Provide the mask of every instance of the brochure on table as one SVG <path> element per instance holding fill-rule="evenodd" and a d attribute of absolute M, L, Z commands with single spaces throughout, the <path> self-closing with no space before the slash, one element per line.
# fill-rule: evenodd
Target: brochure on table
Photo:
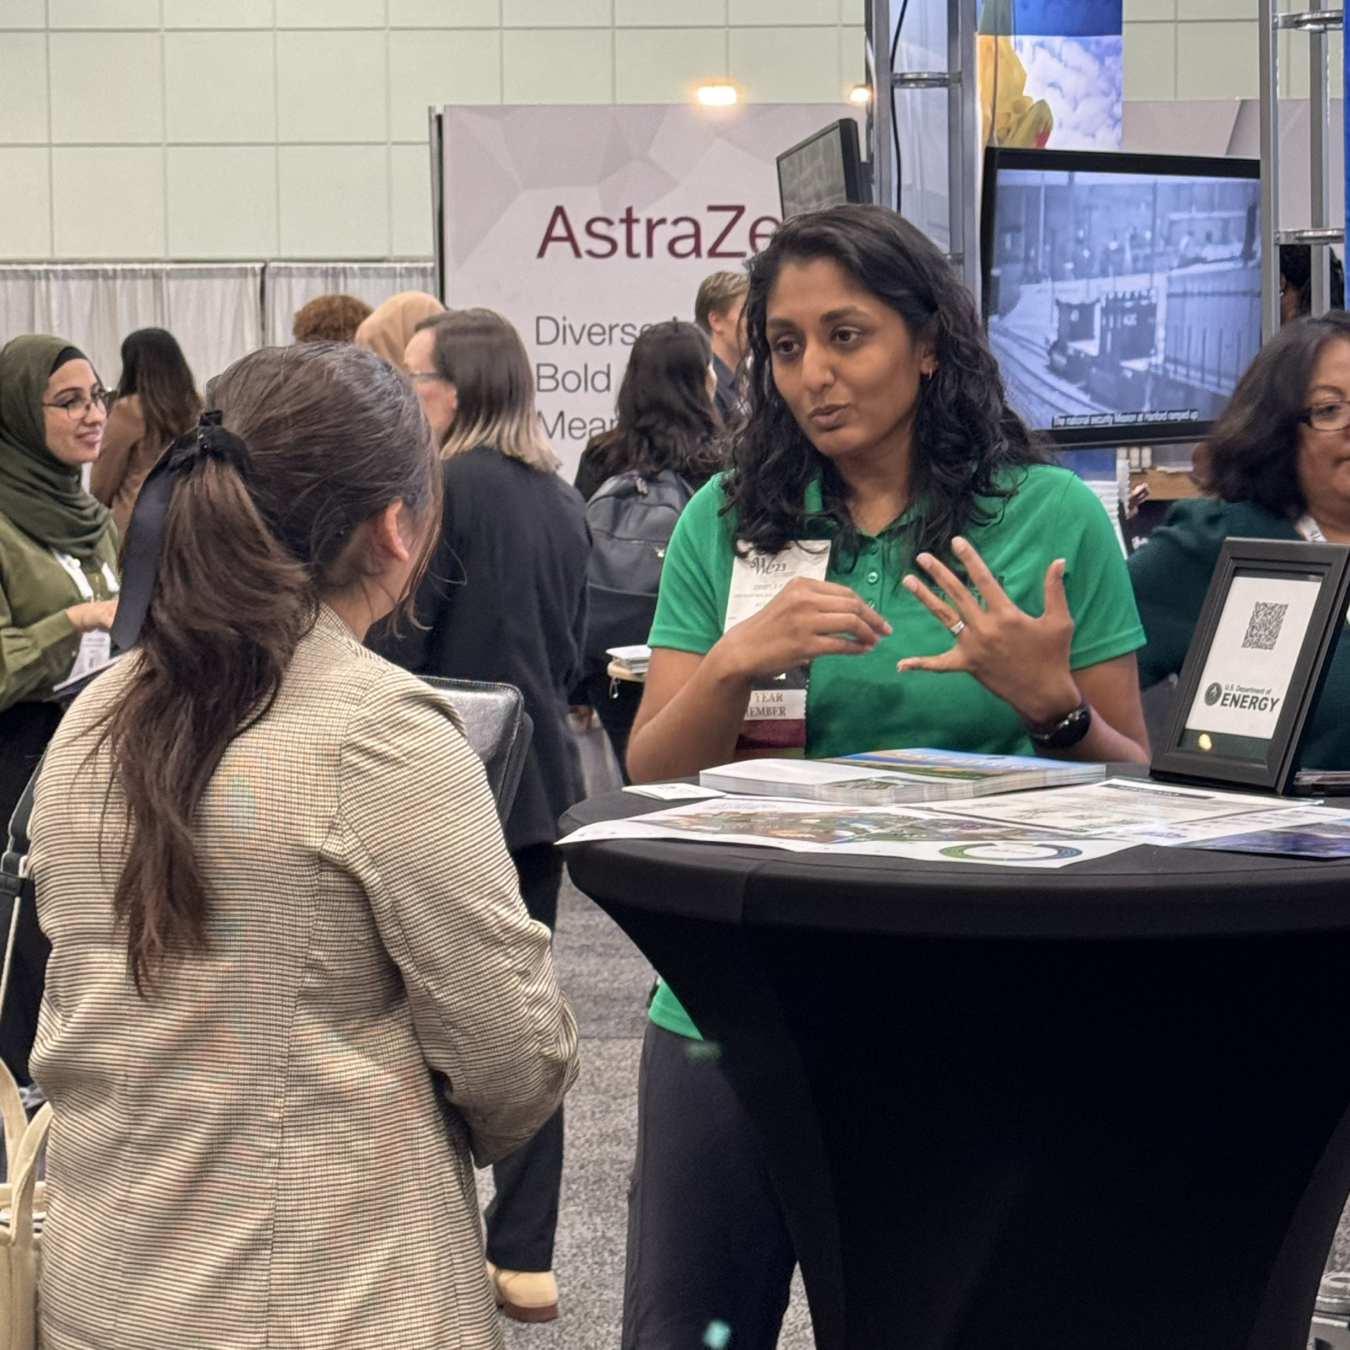
<path fill-rule="evenodd" d="M 1067 839 L 1062 833 L 1017 825 L 1000 825 L 942 815 L 929 809 L 892 806 L 854 807 L 774 798 L 723 796 L 634 818 L 588 824 L 559 841 L 562 846 L 602 840 L 663 839 L 762 846 L 804 853 L 858 854 L 928 861 L 950 861 L 1052 868 L 1121 851 L 1132 844 L 1106 839 Z"/>
<path fill-rule="evenodd" d="M 603 840 L 663 839 L 755 845 L 799 852 L 860 854 L 921 860 L 1056 868 L 1112 854 L 1142 844 L 1238 850 L 1244 836 L 1255 846 L 1241 851 L 1272 851 L 1271 842 L 1284 832 L 1315 837 L 1298 851 L 1300 856 L 1334 856 L 1332 838 L 1350 839 L 1350 814 L 1321 806 L 1252 795 L 1196 789 L 1138 779 L 1111 779 L 1087 786 L 1047 789 L 932 806 L 845 806 L 757 796 L 719 796 L 630 819 L 588 824 L 559 842 L 566 845 Z"/>
<path fill-rule="evenodd" d="M 1095 781 L 1105 777 L 1105 764 L 1051 760 L 1030 756 L 978 754 L 920 748 L 876 751 L 822 760 L 789 759 L 781 757 L 743 759 L 701 771 L 700 785 L 736 795 L 799 799 L 851 806 L 894 805 L 935 802 Z"/>

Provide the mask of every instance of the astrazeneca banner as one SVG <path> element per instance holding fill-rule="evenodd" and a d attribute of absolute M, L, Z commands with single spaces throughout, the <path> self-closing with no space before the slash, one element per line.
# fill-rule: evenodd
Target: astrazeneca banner
<path fill-rule="evenodd" d="M 504 314 L 518 328 L 533 363 L 542 428 L 570 476 L 587 439 L 613 424 L 614 401 L 632 345 L 645 324 L 673 318 L 691 320 L 698 283 L 711 271 L 743 269 L 747 258 L 764 247 L 780 220 L 775 156 L 838 118 L 854 114 L 848 105 L 749 105 L 715 109 L 686 105 L 447 106 L 443 113 L 444 256 L 447 304 L 453 307 L 487 306 Z"/>

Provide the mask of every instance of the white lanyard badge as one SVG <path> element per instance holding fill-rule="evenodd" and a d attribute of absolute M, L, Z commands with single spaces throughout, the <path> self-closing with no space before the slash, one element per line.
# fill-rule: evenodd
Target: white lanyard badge
<path fill-rule="evenodd" d="M 79 680 L 111 661 L 111 637 L 107 630 L 93 630 L 82 633 L 80 645 L 67 681 Z M 93 602 L 96 598 L 87 576 L 77 560 L 53 547 L 53 556 L 72 579 L 83 602 Z M 106 561 L 101 566 L 103 579 L 110 595 L 116 595 L 120 588 L 115 574 Z"/>

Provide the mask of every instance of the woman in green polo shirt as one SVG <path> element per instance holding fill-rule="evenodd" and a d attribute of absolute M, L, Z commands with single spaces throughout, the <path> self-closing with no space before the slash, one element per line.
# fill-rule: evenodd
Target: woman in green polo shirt
<path fill-rule="evenodd" d="M 804 750 L 812 757 L 911 745 L 1101 760 L 1147 760 L 1147 745 L 1133 653 L 1144 641 L 1113 527 L 1092 492 L 1069 471 L 1044 464 L 1007 401 L 972 300 L 936 247 L 898 215 L 878 207 L 850 206 L 793 218 L 751 264 L 746 316 L 751 355 L 750 416 L 733 449 L 733 469 L 696 493 L 675 528 L 664 565 L 646 691 L 630 742 L 628 769 L 636 782 L 688 774 L 733 758 L 755 682 L 809 662 Z M 744 1115 L 673 991 L 662 984 L 653 1000 L 640 1077 L 638 1154 L 630 1200 L 623 1350 L 666 1350 L 703 1344 L 712 1324 L 727 1328 L 737 1350 L 773 1350 L 795 1259 Z M 830 540 L 828 571 L 821 577 L 796 576 L 752 616 L 724 630 L 738 552 L 777 555 L 807 538 Z"/>

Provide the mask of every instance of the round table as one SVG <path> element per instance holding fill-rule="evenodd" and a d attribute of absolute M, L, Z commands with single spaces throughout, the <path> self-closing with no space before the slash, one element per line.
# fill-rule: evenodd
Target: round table
<path fill-rule="evenodd" d="M 672 986 L 705 1036 L 720 1043 L 722 1067 L 754 1122 L 797 1249 L 820 1350 L 1303 1350 L 1318 1280 L 1350 1183 L 1350 1053 L 1344 1022 L 1350 987 L 1350 865 L 1147 846 L 1055 871 L 802 854 L 746 846 L 646 840 L 583 843 L 566 849 L 571 879 L 617 921 Z M 573 807 L 563 828 L 662 809 L 662 803 L 614 792 Z"/>

